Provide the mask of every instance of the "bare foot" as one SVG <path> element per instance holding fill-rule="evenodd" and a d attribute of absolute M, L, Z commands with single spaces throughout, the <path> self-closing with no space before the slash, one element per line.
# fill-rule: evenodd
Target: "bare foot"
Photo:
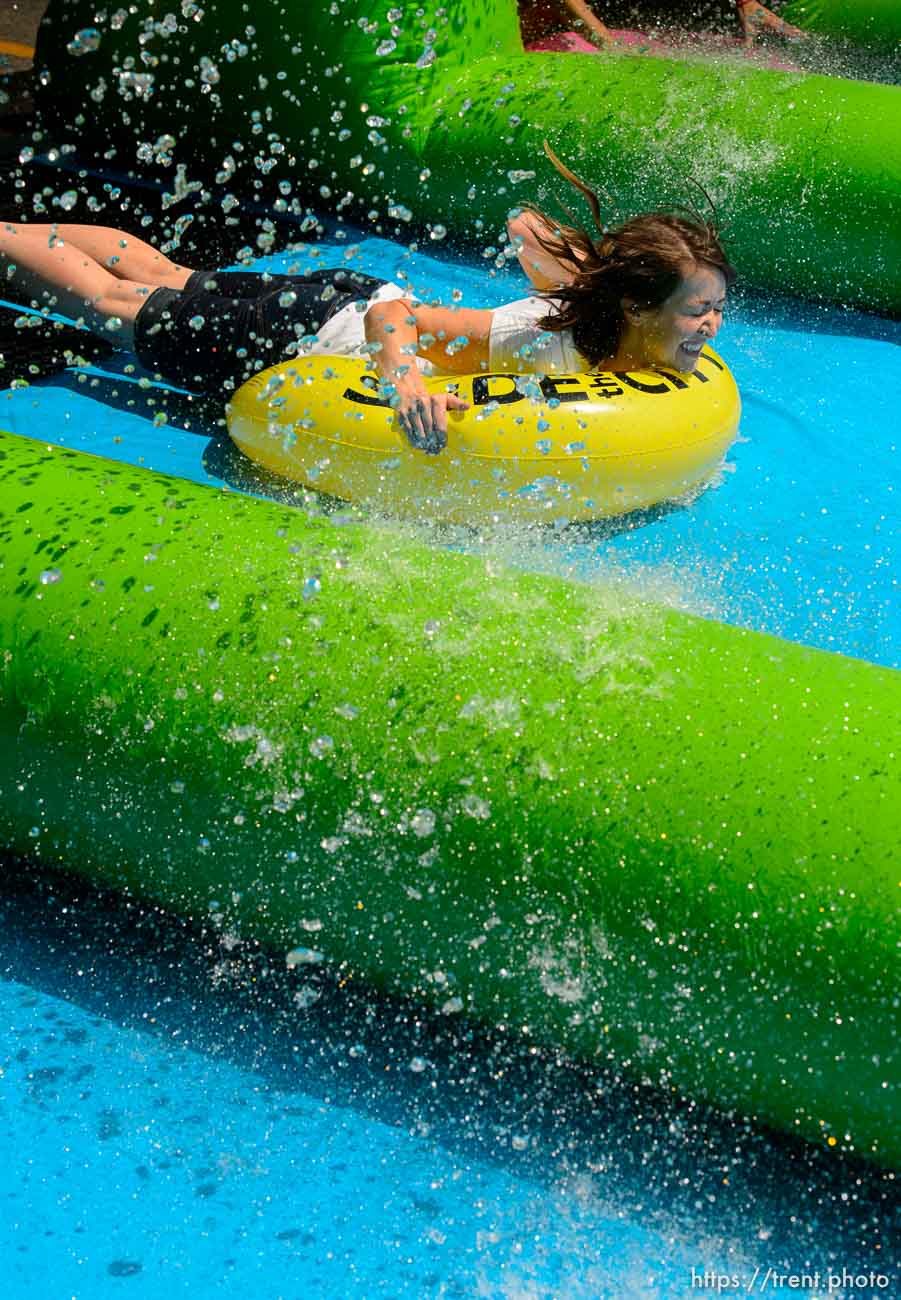
<path fill-rule="evenodd" d="M 759 35 L 775 35 L 788 40 L 801 40 L 807 35 L 802 30 L 785 22 L 757 0 L 736 0 L 736 5 L 745 43 L 751 45 Z"/>

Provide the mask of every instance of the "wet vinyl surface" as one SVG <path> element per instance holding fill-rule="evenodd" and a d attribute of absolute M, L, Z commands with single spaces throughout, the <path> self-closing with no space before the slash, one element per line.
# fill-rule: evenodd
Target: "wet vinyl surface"
<path fill-rule="evenodd" d="M 107 1296 L 129 1277 L 135 1293 L 306 1295 L 662 1297 L 689 1295 L 705 1273 L 762 1281 L 768 1268 L 787 1274 L 891 1273 L 898 1210 L 894 1177 L 835 1157 L 562 1060 L 511 1049 L 502 1036 L 458 1027 L 452 1035 L 418 1009 L 324 981 L 299 984 L 224 935 L 203 935 L 88 889 L 11 870 L 5 887 L 3 1017 L 9 1036 L 4 1069 L 4 1252 L 8 1294 Z"/>
<path fill-rule="evenodd" d="M 511 1047 L 502 1034 L 442 1023 L 414 1006 L 286 969 L 223 931 L 201 930 L 22 864 L 7 863 L 2 908 L 2 1255 L 6 1295 L 51 1297 L 166 1294 L 296 1296 L 680 1297 L 698 1293 L 767 1293 L 782 1289 L 855 1296 L 897 1293 L 897 1178 L 558 1058 Z M 717 344 L 740 382 L 746 414 L 721 482 L 692 503 L 589 527 L 439 533 L 434 543 L 490 552 L 516 564 L 634 590 L 682 608 L 897 668 L 901 628 L 897 598 L 896 396 L 901 370 L 895 324 L 849 313 L 746 302 L 735 308 Z M 0 428 L 203 481 L 285 498 L 286 486 L 252 476 L 215 427 L 219 412 L 146 385 L 124 355 L 105 371 L 73 370 L 0 395 Z M 322 263 L 345 258 L 373 275 L 408 274 L 415 287 L 478 306 L 522 295 L 518 273 L 445 263 L 378 240 L 318 245 Z M 309 265 L 310 246 L 260 265 Z"/>

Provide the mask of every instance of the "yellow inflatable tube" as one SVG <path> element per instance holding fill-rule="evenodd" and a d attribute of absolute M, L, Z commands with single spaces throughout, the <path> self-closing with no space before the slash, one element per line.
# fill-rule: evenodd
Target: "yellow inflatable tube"
<path fill-rule="evenodd" d="M 588 520 L 620 514 L 678 497 L 713 476 L 737 432 L 741 402 L 732 374 L 711 348 L 705 348 L 693 375 L 669 371 L 576 374 L 495 374 L 432 377 L 426 382 L 433 391 L 453 388 L 470 403 L 469 411 L 450 413 L 447 449 L 435 456 L 410 447 L 388 402 L 379 394 L 375 377 L 358 358 L 313 356 L 291 360 L 259 373 L 238 390 L 228 410 L 228 429 L 236 445 L 258 465 L 339 499 L 367 503 L 390 514 L 472 523 L 492 519 Z"/>

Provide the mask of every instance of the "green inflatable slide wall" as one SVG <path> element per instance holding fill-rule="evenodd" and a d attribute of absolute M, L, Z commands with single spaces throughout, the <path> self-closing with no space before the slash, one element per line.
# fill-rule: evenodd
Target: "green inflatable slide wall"
<path fill-rule="evenodd" d="M 895 86 L 705 62 L 675 61 L 627 54 L 579 55 L 524 53 L 514 0 L 425 0 L 416 8 L 381 0 L 310 0 L 306 3 L 252 5 L 231 0 L 201 7 L 187 3 L 171 16 L 149 0 L 98 17 L 95 0 L 52 0 L 37 46 L 45 145 L 75 150 L 68 159 L 161 180 L 175 206 L 194 177 L 202 177 L 211 213 L 246 195 L 287 208 L 295 198 L 403 229 L 427 227 L 434 240 L 449 235 L 498 245 L 506 212 L 526 198 L 548 200 L 553 174 L 540 149 L 545 136 L 573 167 L 614 195 L 619 215 L 697 199 L 691 176 L 714 197 L 731 253 L 747 283 L 893 313 L 901 309 L 901 89 Z M 172 182 L 179 161 L 187 167 L 179 187 Z"/>
<path fill-rule="evenodd" d="M 901 43 L 901 7 L 896 0 L 791 0 L 788 4 L 781 7 L 779 13 L 781 17 L 805 30 L 898 54 Z"/>
<path fill-rule="evenodd" d="M 431 549 L 397 532 L 335 522 L 7 435 L 0 436 L 0 842 L 20 853 L 94 877 L 259 940 L 295 963 L 335 962 L 374 984 L 425 998 L 446 1014 L 483 1018 L 530 1042 L 548 1044 L 885 1164 L 901 1160 L 898 1102 L 901 1062 L 897 979 L 901 674 L 549 577 L 496 570 L 489 561 Z"/>

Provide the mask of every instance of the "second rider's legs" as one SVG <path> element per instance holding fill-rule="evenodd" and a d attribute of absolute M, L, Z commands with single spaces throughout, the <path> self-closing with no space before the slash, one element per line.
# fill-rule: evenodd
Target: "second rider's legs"
<path fill-rule="evenodd" d="M 112 228 L 69 225 L 1 223 L 0 228 L 0 273 L 5 272 L 6 292 L 19 299 L 27 298 L 35 308 L 53 310 L 83 322 L 121 347 L 132 347 L 134 318 L 152 291 L 160 286 L 181 290 L 193 272 L 188 268 L 177 265 L 142 240 Z"/>

